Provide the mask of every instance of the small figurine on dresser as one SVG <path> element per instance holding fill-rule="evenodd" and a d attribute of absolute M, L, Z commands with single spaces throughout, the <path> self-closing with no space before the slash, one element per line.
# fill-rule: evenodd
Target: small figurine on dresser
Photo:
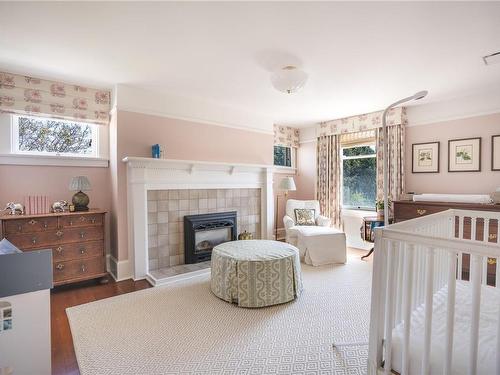
<path fill-rule="evenodd" d="M 52 204 L 52 212 L 57 213 L 65 212 L 69 210 L 69 205 L 67 201 L 61 200 L 62 201 L 57 201 Z"/>
<path fill-rule="evenodd" d="M 9 214 L 12 215 L 23 215 L 25 210 L 24 211 L 24 207 L 21 203 L 17 203 L 11 202 L 6 205 L 5 211 L 10 210 Z"/>

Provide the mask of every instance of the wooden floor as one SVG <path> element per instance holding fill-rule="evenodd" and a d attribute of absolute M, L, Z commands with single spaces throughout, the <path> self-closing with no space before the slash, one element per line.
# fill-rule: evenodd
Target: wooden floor
<path fill-rule="evenodd" d="M 52 348 L 52 375 L 79 375 L 78 367 L 73 346 L 72 338 L 68 321 L 65 310 L 66 308 L 114 296 L 136 291 L 150 287 L 150 285 L 147 281 L 143 280 L 135 282 L 131 280 L 119 282 L 110 281 L 108 284 L 101 285 L 97 281 L 93 281 L 58 287 L 51 291 L 51 320 L 52 328 L 51 332 Z M 365 251 L 348 248 L 348 255 L 359 257 L 368 253 Z M 365 260 L 371 263 L 373 256 Z"/>
<path fill-rule="evenodd" d="M 73 346 L 72 338 L 67 317 L 65 311 L 66 308 L 114 296 L 151 287 L 147 281 L 143 280 L 135 282 L 131 280 L 126 281 L 118 282 L 111 281 L 107 284 L 101 285 L 97 281 L 93 281 L 58 287 L 52 290 L 51 295 L 51 322 L 52 360 L 52 374 L 57 375 L 69 374 L 74 375 L 79 375 L 78 367 Z"/>

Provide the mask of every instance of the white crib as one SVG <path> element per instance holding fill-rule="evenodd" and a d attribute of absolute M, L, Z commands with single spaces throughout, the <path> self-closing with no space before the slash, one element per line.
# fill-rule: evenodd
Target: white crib
<path fill-rule="evenodd" d="M 415 374 L 500 374 L 500 240 L 499 212 L 459 210 L 454 209 L 391 225 L 386 228 L 376 229 L 372 289 L 368 368 L 368 374 L 388 373 Z M 488 264 L 495 269 L 494 278 L 488 287 Z M 470 273 L 462 272 L 462 266 L 469 266 Z"/>

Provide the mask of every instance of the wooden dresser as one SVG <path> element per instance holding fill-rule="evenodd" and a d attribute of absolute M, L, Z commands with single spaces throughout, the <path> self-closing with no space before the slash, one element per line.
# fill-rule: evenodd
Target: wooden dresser
<path fill-rule="evenodd" d="M 91 210 L 86 212 L 57 213 L 38 215 L 0 216 L 3 236 L 23 251 L 30 251 L 44 249 L 52 249 L 53 279 L 55 286 L 85 280 L 103 277 L 107 276 L 106 269 L 104 239 L 105 211 Z"/>
<path fill-rule="evenodd" d="M 500 212 L 500 205 L 490 204 L 455 203 L 445 202 L 424 202 L 402 201 L 394 201 L 394 218 L 395 222 L 399 222 L 443 211 L 449 209 L 457 209 Z M 496 263 L 496 259 L 489 259 L 487 269 L 488 285 L 495 285 Z M 488 239 L 489 242 L 498 242 L 497 234 L 498 220 L 490 220 L 489 224 Z M 462 269 L 462 276 L 464 280 L 469 280 L 470 258 L 469 254 L 463 254 Z M 471 239 L 471 218 L 465 218 L 463 228 L 464 232 L 463 235 L 465 239 Z M 483 236 L 483 223 L 482 219 L 478 219 L 476 227 L 475 239 L 482 240 Z M 456 221 L 456 231 L 455 236 L 458 237 L 458 221 Z"/>

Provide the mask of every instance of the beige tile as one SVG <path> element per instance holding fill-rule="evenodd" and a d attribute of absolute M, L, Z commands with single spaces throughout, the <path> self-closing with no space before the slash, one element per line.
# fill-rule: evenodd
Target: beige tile
<path fill-rule="evenodd" d="M 198 197 L 202 199 L 207 199 L 208 197 L 208 191 L 205 189 L 201 190 L 198 191 L 199 195 Z"/>
<path fill-rule="evenodd" d="M 185 189 L 181 189 L 183 190 L 179 190 L 179 199 L 189 199 L 189 190 Z"/>
<path fill-rule="evenodd" d="M 241 216 L 248 216 L 249 212 L 248 207 L 246 206 L 240 206 L 240 207 L 239 211 Z"/>
<path fill-rule="evenodd" d="M 240 200 L 240 207 L 247 207 L 249 206 L 249 202 L 250 198 L 246 197 L 241 197 Z"/>
<path fill-rule="evenodd" d="M 224 198 L 217 198 L 217 208 L 225 208 L 226 206 L 226 199 Z"/>
<path fill-rule="evenodd" d="M 185 210 L 189 209 L 189 200 L 187 199 L 181 199 L 183 200 L 179 200 L 179 210 Z"/>
<path fill-rule="evenodd" d="M 207 209 L 208 207 L 208 199 L 200 198 L 198 204 L 199 204 L 199 208 L 202 209 Z"/>
<path fill-rule="evenodd" d="M 148 224 L 156 224 L 157 222 L 157 214 L 155 213 L 148 213 Z"/>
<path fill-rule="evenodd" d="M 203 208 L 205 209 L 200 209 L 198 210 L 199 214 L 204 214 L 208 213 L 208 208 Z"/>
<path fill-rule="evenodd" d="M 169 245 L 162 245 L 157 248 L 158 250 L 158 257 L 166 256 L 170 255 L 170 249 Z"/>
<path fill-rule="evenodd" d="M 158 235 L 158 246 L 161 246 L 168 245 L 169 240 L 169 236 L 167 235 Z"/>
<path fill-rule="evenodd" d="M 182 210 L 184 211 L 179 211 L 179 220 L 178 220 L 180 224 L 178 225 L 182 226 L 183 225 L 184 217 L 185 216 L 189 215 L 189 211 L 187 210 Z"/>
<path fill-rule="evenodd" d="M 216 208 L 217 206 L 217 199 L 215 198 L 209 198 L 208 201 L 208 206 L 209 210 L 211 208 Z"/>
<path fill-rule="evenodd" d="M 240 189 L 240 196 L 243 197 L 247 197 L 249 196 L 249 192 L 248 189 Z"/>
<path fill-rule="evenodd" d="M 157 229 L 157 233 L 160 235 L 164 235 L 169 234 L 169 225 L 168 223 L 164 223 L 162 224 L 158 224 Z"/>
<path fill-rule="evenodd" d="M 199 207 L 199 199 L 190 199 L 189 202 L 189 209 L 191 210 L 198 209 Z"/>
<path fill-rule="evenodd" d="M 217 208 L 209 208 L 208 210 L 208 214 L 209 213 L 219 212 Z"/>
<path fill-rule="evenodd" d="M 157 259 L 159 255 L 159 248 L 157 247 L 151 247 L 149 248 L 148 249 L 148 259 Z"/>
<path fill-rule="evenodd" d="M 215 189 L 209 189 L 208 192 L 208 198 L 210 199 L 217 198 L 217 190 Z"/>
<path fill-rule="evenodd" d="M 225 198 L 225 189 L 217 189 L 217 197 L 218 199 L 223 198 Z"/>
<path fill-rule="evenodd" d="M 169 223 L 168 225 L 168 229 L 169 233 L 178 233 L 179 231 L 179 223 L 177 222 L 173 222 L 175 223 Z"/>
<path fill-rule="evenodd" d="M 174 234 L 169 235 L 168 242 L 169 245 L 178 245 L 179 243 L 179 235 L 178 233 L 174 233 Z"/>
<path fill-rule="evenodd" d="M 148 212 L 154 213 L 152 212 L 157 212 L 157 201 L 148 201 L 147 204 L 148 208 Z"/>
<path fill-rule="evenodd" d="M 150 248 L 154 248 L 158 246 L 158 237 L 156 236 L 148 236 L 148 249 Z"/>
<path fill-rule="evenodd" d="M 232 198 L 233 196 L 233 189 L 227 189 L 225 192 L 225 197 L 228 198 Z"/>
<path fill-rule="evenodd" d="M 189 210 L 189 215 L 195 215 L 199 214 L 199 210 L 197 209 L 193 209 L 195 210 Z"/>
<path fill-rule="evenodd" d="M 168 197 L 169 200 L 175 200 L 179 199 L 179 190 L 169 190 Z"/>
<path fill-rule="evenodd" d="M 233 197 L 237 198 L 235 197 L 238 197 L 239 198 L 241 193 L 241 189 L 234 189 L 233 192 Z"/>
<path fill-rule="evenodd" d="M 169 267 L 170 265 L 170 256 L 168 255 L 164 256 L 160 256 L 159 259 L 159 268 L 165 267 Z"/>
<path fill-rule="evenodd" d="M 147 193 L 147 199 L 148 201 L 153 200 L 157 200 L 158 198 L 157 199 L 158 194 L 157 196 L 157 191 L 155 190 L 148 190 Z"/>
<path fill-rule="evenodd" d="M 158 212 L 157 217 L 157 221 L 159 224 L 168 223 L 169 221 L 169 213 L 167 212 Z"/>
<path fill-rule="evenodd" d="M 168 198 L 168 190 L 162 190 L 158 191 L 158 200 L 167 200 Z"/>
<path fill-rule="evenodd" d="M 168 214 L 168 222 L 178 222 L 180 219 L 180 211 L 169 211 Z"/>
<path fill-rule="evenodd" d="M 168 211 L 168 209 L 169 201 L 167 200 L 160 200 L 162 201 L 158 201 L 158 211 L 160 212 L 164 212 Z"/>
<path fill-rule="evenodd" d="M 150 272 L 152 270 L 157 270 L 158 268 L 158 261 L 157 259 L 151 260 L 149 260 L 149 268 Z"/>
<path fill-rule="evenodd" d="M 179 255 L 173 255 L 175 256 L 170 256 L 170 266 L 174 266 L 180 264 L 180 259 Z"/>
<path fill-rule="evenodd" d="M 230 208 L 232 207 L 233 199 L 231 198 L 226 198 L 225 201 L 225 206 L 226 208 Z"/>
<path fill-rule="evenodd" d="M 168 203 L 168 210 L 171 211 L 175 211 L 180 209 L 179 206 L 179 200 L 169 200 Z"/>
<path fill-rule="evenodd" d="M 198 197 L 198 190 L 194 189 L 190 190 L 189 191 L 189 198 L 192 199 L 197 199 Z"/>
<path fill-rule="evenodd" d="M 158 234 L 158 225 L 156 224 L 148 224 L 148 236 L 153 236 Z"/>

